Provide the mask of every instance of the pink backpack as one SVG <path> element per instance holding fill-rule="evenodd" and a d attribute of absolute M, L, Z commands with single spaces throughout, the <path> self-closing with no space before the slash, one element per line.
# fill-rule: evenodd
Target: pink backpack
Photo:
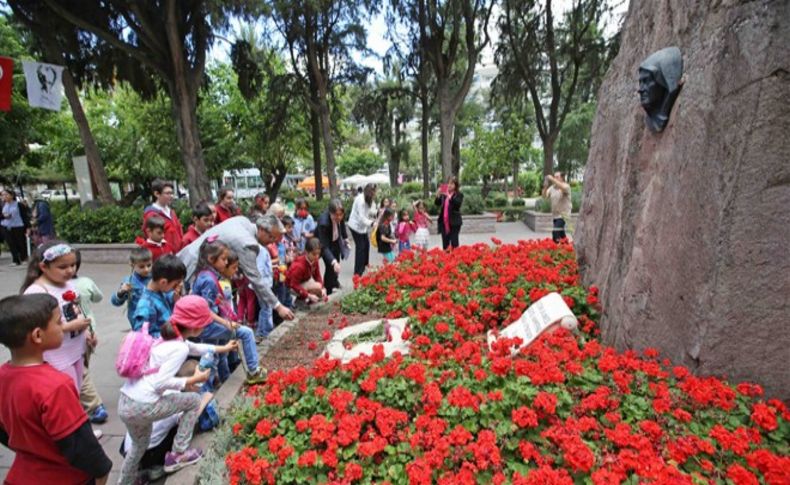
<path fill-rule="evenodd" d="M 117 372 L 121 377 L 133 379 L 138 379 L 147 375 L 155 373 L 159 370 L 158 368 L 148 369 L 151 348 L 162 340 L 151 337 L 148 331 L 149 326 L 149 322 L 144 322 L 141 331 L 133 331 L 126 335 L 123 340 L 117 357 L 115 365 Z"/>

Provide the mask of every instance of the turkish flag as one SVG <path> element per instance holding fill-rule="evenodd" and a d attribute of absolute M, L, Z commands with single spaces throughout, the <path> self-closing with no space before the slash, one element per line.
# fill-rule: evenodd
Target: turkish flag
<path fill-rule="evenodd" d="M 12 84 L 13 76 L 13 60 L 10 58 L 0 57 L 0 111 L 11 111 Z"/>

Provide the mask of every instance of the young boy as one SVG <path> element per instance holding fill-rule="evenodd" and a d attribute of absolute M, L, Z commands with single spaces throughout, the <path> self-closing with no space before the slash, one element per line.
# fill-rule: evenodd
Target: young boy
<path fill-rule="evenodd" d="M 81 407 L 74 383 L 67 375 L 56 370 L 43 360 L 44 351 L 58 348 L 64 340 L 57 299 L 47 294 L 32 294 L 3 298 L 0 302 L 0 342 L 10 350 L 12 360 L 0 367 L 0 436 L 0 442 L 15 452 L 16 456 L 4 483 L 10 485 L 37 483 L 89 483 L 105 484 L 112 465 L 92 431 L 87 416 Z"/>
<path fill-rule="evenodd" d="M 147 248 L 138 247 L 131 250 L 130 255 L 130 265 L 132 269 L 132 273 L 123 280 L 118 291 L 113 294 L 111 298 L 111 303 L 115 306 L 119 307 L 128 302 L 127 307 L 127 317 L 132 328 L 134 327 L 133 318 L 139 301 L 145 288 L 151 279 L 151 271 L 153 262 L 151 253 Z"/>
<path fill-rule="evenodd" d="M 185 247 L 193 242 L 200 237 L 203 233 L 214 225 L 214 214 L 209 204 L 205 202 L 201 202 L 193 209 L 192 216 L 193 225 L 190 225 L 182 240 L 182 247 Z"/>
<path fill-rule="evenodd" d="M 103 294 L 96 284 L 91 278 L 78 275 L 81 265 L 81 253 L 77 249 L 75 253 L 76 259 L 76 268 L 73 281 L 79 295 L 79 304 L 84 316 L 90 320 L 90 324 L 84 358 L 83 378 L 80 393 L 80 400 L 92 423 L 101 424 L 107 421 L 108 414 L 101 398 L 93 382 L 89 371 L 90 359 L 98 343 L 96 336 L 95 318 L 92 309 L 92 304 L 102 302 Z"/>
<path fill-rule="evenodd" d="M 165 238 L 165 219 L 157 216 L 153 216 L 145 220 L 144 230 L 147 239 L 137 238 L 135 243 L 139 246 L 147 249 L 151 252 L 153 261 L 157 260 L 162 256 L 166 254 L 175 254 L 175 250 Z"/>
<path fill-rule="evenodd" d="M 152 182 L 152 193 L 156 201 L 144 209 L 143 220 L 143 234 L 146 234 L 145 223 L 150 217 L 157 217 L 161 218 L 163 222 L 164 234 L 174 252 L 179 251 L 182 247 L 183 229 L 175 210 L 171 206 L 172 202 L 175 196 L 173 183 L 159 179 Z"/>
<path fill-rule="evenodd" d="M 326 298 L 326 292 L 320 272 L 319 265 L 319 261 L 321 257 L 321 247 L 319 239 L 314 237 L 308 240 L 305 246 L 305 254 L 298 256 L 291 265 L 287 272 L 286 284 L 288 288 L 295 292 L 298 299 L 316 303 Z"/>
<path fill-rule="evenodd" d="M 171 316 L 175 303 L 180 295 L 183 281 L 186 276 L 186 266 L 176 255 L 168 254 L 155 261 L 152 270 L 152 277 L 142 294 L 132 319 L 132 328 L 136 331 L 140 330 L 145 322 L 149 322 L 149 333 L 155 337 L 160 337 L 160 328 Z"/>

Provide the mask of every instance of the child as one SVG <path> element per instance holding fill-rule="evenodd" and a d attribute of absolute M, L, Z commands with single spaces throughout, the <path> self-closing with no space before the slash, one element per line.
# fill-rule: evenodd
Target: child
<path fill-rule="evenodd" d="M 319 302 L 327 297 L 319 267 L 319 261 L 321 257 L 321 246 L 318 238 L 310 238 L 305 246 L 306 250 L 305 254 L 298 256 L 287 270 L 286 286 L 295 292 L 297 296 L 300 300 L 306 300 L 311 303 Z"/>
<path fill-rule="evenodd" d="M 293 239 L 296 243 L 296 248 L 299 255 L 305 251 L 305 245 L 308 240 L 313 237 L 316 227 L 316 222 L 309 212 L 307 201 L 303 198 L 298 198 L 295 203 L 294 223 L 292 235 Z"/>
<path fill-rule="evenodd" d="M 178 423 L 183 413 L 177 413 L 152 423 L 152 430 L 149 444 L 139 463 L 140 472 L 148 482 L 154 482 L 162 478 L 165 474 L 164 467 L 166 454 L 172 447 L 176 436 Z M 198 360 L 190 359 L 185 362 L 176 374 L 176 377 L 188 378 L 193 375 L 198 364 Z M 203 412 L 214 397 L 212 392 L 201 392 L 200 416 L 203 417 Z M 122 457 L 126 457 L 126 450 L 130 449 L 132 440 L 127 431 L 119 451 Z M 165 394 L 174 393 L 178 391 L 168 390 Z"/>
<path fill-rule="evenodd" d="M 396 233 L 398 240 L 399 253 L 406 251 L 411 249 L 410 240 L 410 235 L 416 231 L 416 225 L 412 220 L 411 222 L 409 212 L 404 208 L 400 213 L 398 226 L 397 227 Z"/>
<path fill-rule="evenodd" d="M 387 262 L 393 262 L 395 259 L 395 255 L 392 249 L 393 244 L 397 243 L 397 241 L 392 235 L 391 222 L 393 218 L 393 212 L 389 209 L 384 209 L 379 223 L 376 235 L 378 247 L 378 252 L 382 254 Z"/>
<path fill-rule="evenodd" d="M 164 255 L 153 263 L 151 279 L 143 291 L 132 318 L 132 328 L 136 331 L 140 330 L 144 322 L 149 322 L 149 333 L 155 337 L 159 337 L 161 327 L 169 318 L 173 310 L 174 305 L 181 293 L 182 284 L 186 274 L 186 267 L 180 259 L 173 255 Z"/>
<path fill-rule="evenodd" d="M 184 413 L 180 420 L 172 451 L 165 455 L 164 471 L 170 473 L 199 461 L 202 457 L 201 450 L 188 448 L 200 410 L 201 396 L 196 393 L 197 385 L 207 380 L 211 371 L 197 367 L 191 378 L 180 378 L 175 376 L 189 355 L 199 356 L 208 352 L 225 353 L 233 350 L 238 346 L 234 341 L 222 346 L 192 343 L 186 339 L 198 336 L 213 320 L 212 313 L 206 301 L 195 295 L 188 295 L 178 300 L 170 317 L 160 328 L 162 341 L 151 347 L 147 368 L 158 370 L 139 379 L 127 379 L 122 388 L 118 408 L 118 415 L 126 426 L 131 438 L 131 445 L 123 462 L 118 483 L 123 485 L 135 483 L 138 471 L 138 464 L 148 447 L 154 422 L 180 412 Z M 167 394 L 167 390 L 186 391 Z"/>
<path fill-rule="evenodd" d="M 152 258 L 151 252 L 147 248 L 138 247 L 131 250 L 130 255 L 130 265 L 132 269 L 132 273 L 123 280 L 118 290 L 111 296 L 111 303 L 115 306 L 119 307 L 127 302 L 127 317 L 132 328 L 134 328 L 133 319 L 137 306 L 145 288 L 151 280 Z"/>
<path fill-rule="evenodd" d="M 286 277 L 288 268 L 294 259 L 295 251 L 295 246 L 290 238 L 293 227 L 293 219 L 288 216 L 283 216 L 282 221 L 285 231 L 277 246 L 278 255 L 277 258 L 279 264 L 275 271 L 274 285 L 273 290 L 280 303 L 290 308 L 294 307 L 290 293 L 286 284 Z M 272 315 L 277 325 L 279 321 L 278 315 Z"/>
<path fill-rule="evenodd" d="M 182 240 L 183 247 L 185 247 L 193 242 L 200 237 L 203 233 L 214 225 L 214 216 L 211 208 L 207 202 L 201 202 L 193 209 L 192 216 L 193 225 L 190 225 Z"/>
<path fill-rule="evenodd" d="M 417 227 L 415 234 L 414 244 L 415 248 L 426 250 L 428 248 L 429 240 L 429 228 L 431 221 L 424 203 L 421 199 L 414 203 L 415 212 L 414 221 Z"/>
<path fill-rule="evenodd" d="M 75 249 L 76 265 L 73 283 L 79 295 L 79 306 L 84 316 L 90 320 L 89 330 L 86 336 L 86 347 L 83 360 L 84 366 L 82 385 L 80 391 L 80 400 L 92 423 L 101 424 L 107 421 L 108 414 L 102 400 L 97 391 L 89 373 L 90 358 L 98 343 L 95 330 L 95 318 L 93 314 L 91 304 L 101 302 L 103 298 L 102 292 L 91 278 L 78 275 L 81 264 L 81 253 Z"/>
<path fill-rule="evenodd" d="M 79 308 L 74 302 L 78 296 L 73 280 L 76 270 L 76 254 L 69 245 L 60 241 L 52 241 L 39 247 L 31 258 L 21 290 L 25 294 L 46 293 L 56 298 L 60 309 L 64 336 L 62 345 L 44 350 L 44 359 L 54 368 L 67 374 L 73 381 L 77 392 L 81 389 L 83 374 L 83 356 L 86 346 L 86 330 L 90 324 L 90 320 L 80 313 Z"/>
<path fill-rule="evenodd" d="M 200 335 L 201 341 L 218 340 L 225 341 L 238 338 L 241 342 L 246 371 L 248 383 L 260 383 L 265 377 L 265 373 L 258 364 L 258 354 L 253 331 L 232 321 L 235 316 L 232 305 L 232 295 L 229 278 L 226 282 L 229 295 L 224 292 L 221 280 L 232 276 L 238 268 L 238 257 L 234 254 L 234 266 L 232 274 L 228 268 L 228 247 L 219 240 L 210 237 L 202 243 L 196 270 L 197 274 L 192 289 L 192 293 L 205 299 L 218 318 L 204 329 Z M 225 381 L 230 373 L 226 375 L 220 375 L 220 379 Z M 221 368 L 221 374 L 225 373 L 228 367 Z"/>
<path fill-rule="evenodd" d="M 111 469 L 112 463 L 91 431 L 86 414 L 80 405 L 77 391 L 71 379 L 45 362 L 44 354 L 58 349 L 66 336 L 63 330 L 58 300 L 47 293 L 7 297 L 0 301 L 0 342 L 10 350 L 11 360 L 0 368 L 0 443 L 17 453 L 4 483 L 11 484 L 40 483 L 90 483 L 104 484 Z"/>
<path fill-rule="evenodd" d="M 393 199 L 391 203 L 389 208 L 392 213 L 392 218 L 390 223 L 391 227 L 391 234 L 394 235 L 396 234 L 398 223 L 399 222 L 398 217 L 399 212 L 398 211 L 398 206 L 397 201 Z"/>
<path fill-rule="evenodd" d="M 286 265 L 290 265 L 295 259 L 297 252 L 297 242 L 294 236 L 293 232 L 295 224 L 294 219 L 286 215 L 282 220 L 285 232 L 284 233 L 281 242 L 283 246 Z"/>
<path fill-rule="evenodd" d="M 166 254 L 176 254 L 170 243 L 164 239 L 165 229 L 166 222 L 164 218 L 157 216 L 153 216 L 146 219 L 144 226 L 145 235 L 147 239 L 137 238 L 135 242 L 138 246 L 143 247 L 151 251 L 154 262 L 162 256 Z"/>

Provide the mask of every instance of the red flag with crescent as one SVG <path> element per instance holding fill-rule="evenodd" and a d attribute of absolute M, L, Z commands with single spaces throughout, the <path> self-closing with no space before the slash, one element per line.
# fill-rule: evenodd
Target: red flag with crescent
<path fill-rule="evenodd" d="M 0 111 L 10 111 L 11 109 L 12 86 L 13 74 L 13 60 L 10 58 L 0 57 Z"/>

